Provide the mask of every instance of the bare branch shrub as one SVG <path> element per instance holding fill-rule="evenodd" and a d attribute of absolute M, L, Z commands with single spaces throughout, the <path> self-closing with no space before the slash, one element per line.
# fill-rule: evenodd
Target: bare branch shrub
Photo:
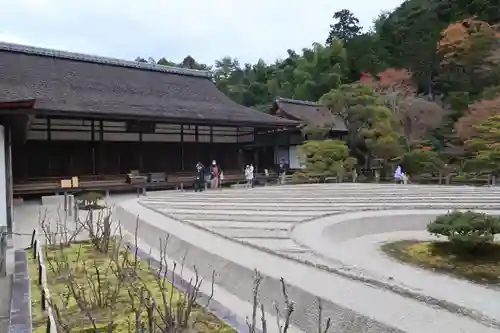
<path fill-rule="evenodd" d="M 276 322 L 278 333 L 287 333 L 290 328 L 291 322 L 291 317 L 295 309 L 295 303 L 290 300 L 284 277 L 280 279 L 281 288 L 284 304 L 284 313 L 280 310 L 279 305 L 276 301 L 273 303 L 276 316 Z M 262 333 L 267 333 L 268 331 L 267 322 L 264 305 L 258 302 L 260 285 L 263 279 L 261 273 L 255 269 L 252 308 L 252 317 L 250 322 L 248 317 L 246 321 L 249 333 L 257 333 L 257 309 L 260 308 L 261 316 L 260 320 L 261 322 Z M 323 311 L 321 299 L 317 297 L 318 307 L 318 323 L 317 328 L 319 333 L 328 333 L 331 327 L 331 318 L 327 318 L 325 325 L 323 325 Z"/>
<path fill-rule="evenodd" d="M 89 209 L 84 220 L 79 219 L 81 218 L 77 214 L 77 223 L 81 225 L 83 229 L 87 231 L 90 240 L 97 250 L 105 254 L 108 253 L 111 243 L 111 239 L 113 234 L 111 230 L 112 226 L 112 215 L 113 207 L 109 205 L 105 205 L 102 209 L 98 210 Z"/>
<path fill-rule="evenodd" d="M 195 277 L 190 279 L 185 292 L 178 292 L 172 285 L 176 284 L 177 266 L 175 262 L 169 268 L 166 250 L 168 239 L 161 240 L 160 259 L 159 267 L 154 274 L 150 274 L 151 262 L 145 263 L 140 261 L 137 244 L 138 220 L 136 226 L 134 245 L 124 245 L 120 224 L 111 232 L 111 209 L 103 213 L 95 214 L 88 213 L 85 221 L 79 221 L 81 226 L 89 233 L 91 246 L 80 242 L 77 253 L 71 258 L 67 253 L 68 243 L 54 241 L 46 246 L 45 253 L 47 264 L 57 283 L 66 286 L 64 292 L 58 294 L 59 300 L 51 304 L 57 317 L 57 325 L 60 332 L 70 333 L 77 322 L 64 312 L 73 301 L 85 318 L 84 322 L 92 328 L 87 332 L 112 332 L 116 325 L 114 321 L 116 309 L 125 302 L 135 320 L 128 323 L 129 332 L 154 333 L 164 332 L 175 333 L 185 332 L 196 325 L 204 324 L 193 315 L 193 310 L 199 308 L 198 301 L 200 289 L 203 280 L 194 266 Z M 93 250 L 102 254 L 95 259 L 84 259 L 83 250 Z M 49 226 L 44 229 L 46 239 L 53 239 Z M 212 275 L 212 292 L 205 307 L 213 297 L 215 271 Z"/>
<path fill-rule="evenodd" d="M 64 285 L 64 289 L 53 292 L 50 304 L 55 314 L 58 332 L 70 333 L 78 326 L 85 326 L 85 332 L 114 332 L 118 324 L 127 326 L 130 333 L 187 333 L 205 324 L 199 310 L 209 305 L 214 293 L 215 271 L 212 271 L 211 292 L 205 305 L 198 298 L 203 281 L 196 267 L 193 267 L 194 277 L 189 280 L 182 292 L 172 287 L 177 284 L 179 266 L 182 279 L 184 260 L 180 266 L 176 262 L 170 264 L 167 256 L 168 236 L 164 239 L 160 239 L 160 250 L 158 267 L 153 267 L 150 259 L 146 262 L 141 261 L 138 252 L 138 231 L 139 223 L 137 219 L 132 243 L 126 241 L 122 234 L 120 223 L 114 224 L 111 217 L 112 208 L 108 206 L 100 212 L 89 211 L 83 221 L 76 215 L 75 229 L 68 228 L 67 219 L 58 219 L 53 230 L 52 224 L 48 223 L 47 212 L 41 216 L 41 225 L 46 241 L 45 252 L 45 261 L 50 272 L 49 279 L 55 279 L 56 285 Z M 263 333 L 268 333 L 265 306 L 259 302 L 259 289 L 263 278 L 259 271 L 255 270 L 253 293 L 253 306 L 251 318 L 247 323 L 249 333 L 258 333 L 259 320 Z M 273 304 L 276 315 L 276 325 L 280 333 L 288 333 L 291 323 L 291 317 L 295 308 L 294 302 L 290 300 L 284 278 L 280 280 L 284 306 L 281 310 L 278 302 Z M 318 323 L 318 333 L 327 333 L 332 323 L 329 317 L 323 325 L 321 300 L 318 299 L 319 314 Z M 88 234 L 90 239 L 88 243 L 75 243 L 76 236 L 85 230 Z M 68 309 L 76 305 L 79 316 L 69 313 Z M 117 317 L 127 306 L 128 317 Z M 86 257 L 84 251 L 95 251 L 91 258 Z"/>
<path fill-rule="evenodd" d="M 62 211 L 59 205 L 56 210 L 56 216 L 54 220 L 49 217 L 49 210 L 46 208 L 39 211 L 39 224 L 44 236 L 46 242 L 49 246 L 53 246 L 61 244 L 68 246 L 76 240 L 76 237 L 82 232 L 82 226 L 78 223 L 70 221 L 69 217 L 66 212 Z"/>

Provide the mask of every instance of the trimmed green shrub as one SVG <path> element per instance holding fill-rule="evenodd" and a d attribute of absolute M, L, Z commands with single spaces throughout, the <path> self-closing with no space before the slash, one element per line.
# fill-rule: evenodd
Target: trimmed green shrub
<path fill-rule="evenodd" d="M 441 215 L 427 225 L 428 232 L 437 236 L 446 236 L 451 243 L 461 248 L 473 249 L 479 245 L 493 242 L 495 234 L 500 233 L 500 217 L 471 211 L 459 212 L 461 211 L 454 211 L 447 214 Z"/>
<path fill-rule="evenodd" d="M 427 173 L 432 173 L 440 171 L 443 165 L 443 163 L 439 158 L 438 154 L 434 151 L 422 149 L 418 149 L 408 152 L 402 156 L 402 163 L 404 172 L 410 175 L 415 175 Z"/>

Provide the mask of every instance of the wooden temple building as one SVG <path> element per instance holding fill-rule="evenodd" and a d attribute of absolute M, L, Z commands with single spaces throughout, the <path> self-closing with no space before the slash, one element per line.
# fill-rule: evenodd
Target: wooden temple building
<path fill-rule="evenodd" d="M 14 194 L 55 192 L 63 179 L 79 176 L 79 187 L 97 188 L 119 184 L 124 187 L 125 175 L 133 170 L 143 173 L 162 172 L 171 175 L 194 171 L 197 161 L 207 164 L 215 159 L 224 171 L 236 170 L 240 174 L 245 163 L 253 162 L 262 167 L 272 167 L 275 162 L 274 141 L 278 133 L 288 133 L 287 128 L 295 128 L 298 122 L 293 118 L 277 117 L 242 106 L 232 101 L 215 87 L 209 72 L 156 65 L 4 43 L 0 43 L 0 122 L 6 129 L 6 137 L 11 147 Z M 265 140 L 265 149 L 254 149 L 256 142 Z"/>
<path fill-rule="evenodd" d="M 299 126 L 287 129 L 287 134 L 275 151 L 275 160 L 283 159 L 288 162 L 291 169 L 301 169 L 298 153 L 297 146 L 301 144 L 306 140 L 310 139 L 301 129 L 307 126 L 311 126 L 328 129 L 324 138 L 339 139 L 343 139 L 348 132 L 343 119 L 333 113 L 326 107 L 320 104 L 313 102 L 283 98 L 277 98 L 270 110 L 270 114 L 292 121 L 299 122 Z"/>

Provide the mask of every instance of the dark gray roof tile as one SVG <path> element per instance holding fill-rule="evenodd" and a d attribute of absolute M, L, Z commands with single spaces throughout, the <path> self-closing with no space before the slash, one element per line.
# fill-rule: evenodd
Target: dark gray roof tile
<path fill-rule="evenodd" d="M 340 116 L 334 114 L 326 107 L 318 103 L 306 101 L 283 98 L 278 98 L 276 101 L 277 110 L 285 116 L 294 120 L 300 121 L 306 124 L 311 125 L 321 126 L 325 125 L 332 126 L 332 130 L 341 131 L 347 131 L 344 121 Z"/>

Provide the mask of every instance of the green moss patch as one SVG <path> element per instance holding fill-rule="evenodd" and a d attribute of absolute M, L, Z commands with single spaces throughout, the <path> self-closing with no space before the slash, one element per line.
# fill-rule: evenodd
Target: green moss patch
<path fill-rule="evenodd" d="M 126 274 L 137 274 L 138 278 L 118 279 L 116 260 L 112 260 L 110 255 L 99 252 L 88 242 L 74 244 L 62 249 L 47 249 L 45 254 L 46 260 L 48 287 L 55 307 L 58 308 L 63 322 L 71 328 L 71 332 L 94 332 L 92 321 L 88 318 L 90 314 L 98 326 L 106 332 L 109 318 L 113 318 L 113 333 L 124 333 L 135 332 L 136 316 L 140 316 L 147 325 L 148 309 L 140 302 L 145 300 L 138 291 L 143 287 L 150 292 L 160 311 L 151 311 L 155 318 L 154 323 L 163 324 L 160 312 L 164 311 L 164 299 L 162 295 L 166 295 L 165 303 L 175 309 L 186 301 L 185 297 L 167 281 L 161 284 L 156 274 L 150 270 L 147 263 L 139 262 L 136 269 L 131 273 L 125 270 Z M 189 324 L 186 332 L 199 333 L 212 333 L 217 332 L 226 333 L 235 332 L 232 328 L 199 306 L 195 304 L 188 319 Z M 33 333 L 45 333 L 47 315 L 42 311 L 40 291 L 38 284 L 37 261 L 33 259 L 32 253 L 29 249 L 28 266 L 31 288 Z M 70 290 L 72 286 L 79 285 L 81 294 L 95 305 L 88 311 L 83 311 Z M 126 255 L 130 261 L 134 262 L 133 256 L 126 251 L 122 251 L 119 255 L 119 263 Z M 99 285 L 107 292 L 96 292 L 94 288 Z M 67 270 L 61 267 L 62 257 L 68 265 Z M 121 280 L 121 286 L 117 287 Z M 109 307 L 111 301 L 113 305 Z"/>
<path fill-rule="evenodd" d="M 472 251 L 459 251 L 449 242 L 426 242 L 407 240 L 384 244 L 381 249 L 387 254 L 405 263 L 409 263 L 423 268 L 445 273 L 461 278 L 467 279 L 474 282 L 484 284 L 496 284 L 500 283 L 500 243 L 485 244 L 478 247 Z"/>

